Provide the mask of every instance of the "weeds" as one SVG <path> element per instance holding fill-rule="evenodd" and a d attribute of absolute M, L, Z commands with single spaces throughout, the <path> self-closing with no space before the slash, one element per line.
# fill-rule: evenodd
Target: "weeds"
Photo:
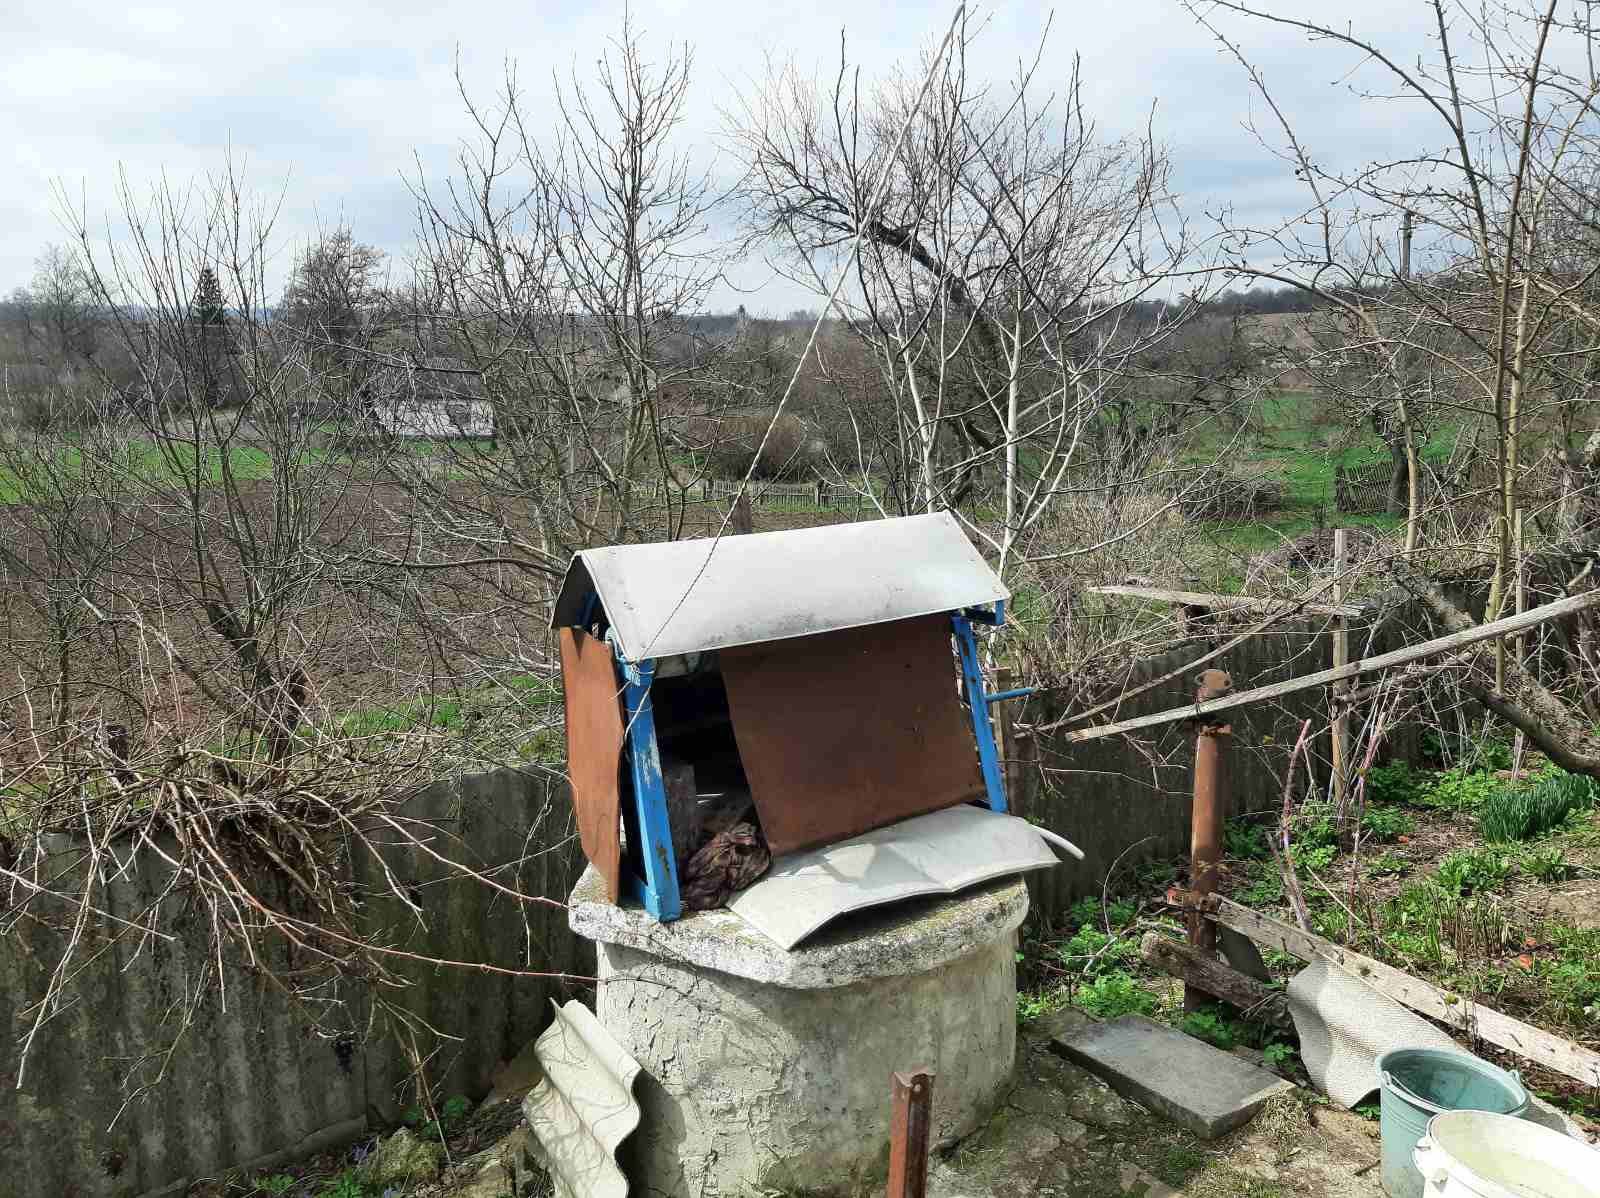
<path fill-rule="evenodd" d="M 1270 1066 L 1280 1069 L 1290 1069 L 1298 1067 L 1299 1061 L 1299 1054 L 1297 1049 L 1292 1045 L 1282 1042 L 1274 1042 L 1267 1045 L 1262 1049 L 1263 1057 Z"/>
<path fill-rule="evenodd" d="M 1242 1037 L 1240 1025 L 1223 1017 L 1214 1011 L 1196 1011 L 1185 1015 L 1180 1025 L 1181 1030 L 1187 1034 L 1226 1051 L 1241 1042 Z"/>
<path fill-rule="evenodd" d="M 1155 995 L 1141 986 L 1133 976 L 1123 970 L 1115 970 L 1095 978 L 1092 982 L 1078 988 L 1073 998 L 1073 1004 L 1096 1018 L 1107 1020 L 1130 1014 L 1149 1015 L 1156 1009 L 1157 1001 Z"/>
<path fill-rule="evenodd" d="M 1138 958 L 1140 949 L 1131 939 L 1109 935 L 1090 925 L 1085 925 L 1056 950 L 1059 961 L 1069 969 L 1091 978 L 1113 971 Z"/>
<path fill-rule="evenodd" d="M 1364 794 L 1368 803 L 1374 805 L 1416 805 L 1425 786 L 1424 778 L 1407 762 L 1399 761 L 1374 767 L 1367 771 Z"/>
<path fill-rule="evenodd" d="M 1075 929 L 1087 926 L 1120 928 L 1132 923 L 1137 914 L 1137 904 L 1129 900 L 1112 900 L 1103 905 L 1093 897 L 1085 897 L 1074 902 L 1067 912 L 1067 920 Z"/>
<path fill-rule="evenodd" d="M 318 1194 L 318 1198 L 369 1198 L 369 1191 L 354 1170 L 347 1169 L 322 1187 Z"/>
<path fill-rule="evenodd" d="M 1420 793 L 1419 801 L 1422 805 L 1452 811 L 1475 810 L 1495 795 L 1505 789 L 1505 784 L 1492 774 L 1479 771 L 1468 771 L 1458 766 L 1442 773 Z"/>
<path fill-rule="evenodd" d="M 1510 874 L 1510 865 L 1500 853 L 1487 849 L 1458 850 L 1447 855 L 1440 864 L 1435 876 L 1435 882 L 1442 891 L 1451 896 L 1478 894 L 1498 888 Z"/>
<path fill-rule="evenodd" d="M 1387 851 L 1370 860 L 1367 864 L 1367 872 L 1369 877 L 1377 878 L 1404 874 L 1409 868 L 1409 862 L 1397 853 Z"/>
<path fill-rule="evenodd" d="M 460 1095 L 449 1097 L 438 1109 L 437 1118 L 424 1119 L 423 1111 L 417 1108 L 409 1108 L 402 1117 L 402 1121 L 424 1139 L 446 1139 L 454 1133 L 472 1108 L 470 1100 Z"/>
<path fill-rule="evenodd" d="M 1408 813 L 1398 807 L 1382 805 L 1369 805 L 1360 822 L 1361 829 L 1368 837 L 1382 843 L 1388 843 L 1413 832 L 1415 828 L 1415 821 Z"/>
<path fill-rule="evenodd" d="M 1563 850 L 1558 847 L 1552 846 L 1547 848 L 1530 850 L 1521 858 L 1519 863 L 1524 872 L 1538 880 L 1546 883 L 1564 880 L 1572 874 L 1572 867 L 1568 864 Z"/>
<path fill-rule="evenodd" d="M 1224 832 L 1224 848 L 1227 856 L 1249 860 L 1265 859 L 1270 855 L 1266 832 L 1260 824 L 1241 820 L 1232 820 L 1227 823 Z"/>

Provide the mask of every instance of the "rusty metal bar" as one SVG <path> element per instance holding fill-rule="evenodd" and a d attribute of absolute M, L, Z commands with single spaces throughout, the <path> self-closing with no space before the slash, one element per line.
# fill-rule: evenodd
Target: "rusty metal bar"
<path fill-rule="evenodd" d="M 892 1099 L 888 1180 L 885 1198 L 925 1198 L 931 1111 L 931 1099 L 935 1074 L 925 1067 L 892 1074 Z"/>
<path fill-rule="evenodd" d="M 1228 751 L 1231 744 L 1231 726 L 1203 721 L 1197 726 L 1193 787 L 1190 887 L 1196 895 L 1209 895 L 1215 891 L 1222 850 L 1224 820 L 1228 801 Z M 1199 951 L 1210 955 L 1216 951 L 1217 934 L 1215 925 L 1195 911 L 1187 919 L 1188 942 Z M 1205 670 L 1198 679 L 1197 703 L 1222 697 L 1231 691 L 1231 679 L 1225 671 Z M 1185 1009 L 1192 1011 L 1207 1003 L 1209 997 L 1195 987 L 1185 986 Z"/>

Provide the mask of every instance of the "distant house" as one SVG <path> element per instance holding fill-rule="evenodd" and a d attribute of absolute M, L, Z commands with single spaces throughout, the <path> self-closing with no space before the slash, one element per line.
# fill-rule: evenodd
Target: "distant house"
<path fill-rule="evenodd" d="M 374 405 L 370 416 L 378 431 L 396 438 L 427 439 L 494 439 L 495 425 L 493 406 L 487 400 L 433 400 L 415 399 L 380 402 Z"/>
<path fill-rule="evenodd" d="M 408 366 L 386 366 L 376 371 L 366 391 L 370 399 L 368 418 L 377 433 L 395 438 L 441 440 L 463 439 L 492 441 L 496 434 L 494 406 L 484 396 L 481 379 L 477 372 L 451 359 L 430 358 Z"/>

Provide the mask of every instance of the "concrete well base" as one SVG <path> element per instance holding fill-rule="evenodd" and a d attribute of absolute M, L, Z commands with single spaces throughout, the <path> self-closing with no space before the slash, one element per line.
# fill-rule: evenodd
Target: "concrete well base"
<path fill-rule="evenodd" d="M 583 882 L 572 897 L 572 927 L 598 941 L 598 1019 L 645 1071 L 636 1084 L 642 1123 L 618 1153 L 637 1193 L 725 1198 L 762 1190 L 844 1191 L 882 1171 L 886 1162 L 891 1072 L 925 1066 L 936 1071 L 932 1140 L 947 1144 L 975 1129 L 993 1112 L 1011 1078 L 1015 1045 L 1015 931 L 1027 912 L 1026 888 L 1008 879 L 953 898 L 906 904 L 842 922 L 788 954 L 726 912 L 708 912 L 662 926 L 640 912 L 590 901 Z"/>

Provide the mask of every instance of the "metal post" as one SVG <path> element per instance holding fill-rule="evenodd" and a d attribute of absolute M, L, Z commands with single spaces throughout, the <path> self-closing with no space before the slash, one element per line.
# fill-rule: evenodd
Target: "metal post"
<path fill-rule="evenodd" d="M 890 1131 L 890 1152 L 886 1198 L 925 1198 L 929 1135 L 931 1122 L 931 1098 L 935 1074 L 924 1067 L 904 1072 L 895 1072 L 892 1076 L 892 1101 Z"/>
<path fill-rule="evenodd" d="M 1228 794 L 1228 752 L 1231 741 L 1231 725 L 1202 722 L 1197 728 L 1194 771 L 1191 834 L 1191 891 L 1200 896 L 1215 892 L 1220 861 Z M 1217 935 L 1215 925 L 1196 909 L 1188 913 L 1188 940 L 1196 949 L 1209 954 L 1216 951 Z M 1225 671 L 1210 669 L 1201 672 L 1196 698 L 1198 702 L 1219 698 L 1231 691 L 1231 678 Z M 1185 1009 L 1193 1012 L 1209 1000 L 1203 991 L 1185 986 Z"/>

